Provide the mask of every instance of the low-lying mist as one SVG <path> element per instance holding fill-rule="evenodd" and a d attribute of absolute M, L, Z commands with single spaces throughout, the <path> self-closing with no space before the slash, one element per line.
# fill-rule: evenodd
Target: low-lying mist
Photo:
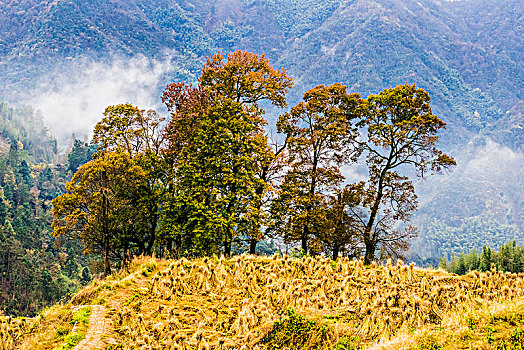
<path fill-rule="evenodd" d="M 128 102 L 145 109 L 157 108 L 161 105 L 160 94 L 162 89 L 168 82 L 165 78 L 173 63 L 169 60 L 159 61 L 143 57 L 135 57 L 128 59 L 115 59 L 110 63 L 99 63 L 93 62 L 81 64 L 73 74 L 63 74 L 49 79 L 38 90 L 31 93 L 31 100 L 26 103 L 42 111 L 45 123 L 58 141 L 61 149 L 66 148 L 73 132 L 79 138 L 91 133 L 94 125 L 102 118 L 104 109 L 110 105 Z"/>

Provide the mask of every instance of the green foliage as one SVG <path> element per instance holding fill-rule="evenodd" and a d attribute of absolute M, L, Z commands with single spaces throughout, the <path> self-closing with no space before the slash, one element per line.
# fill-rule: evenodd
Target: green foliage
<path fill-rule="evenodd" d="M 63 344 L 53 350 L 69 350 L 74 348 L 78 343 L 85 338 L 85 334 L 83 331 L 79 331 L 75 333 L 70 334 L 69 328 L 58 328 L 57 331 L 56 336 L 62 340 Z M 87 327 L 91 313 L 90 307 L 84 307 L 74 313 L 72 318 L 70 322 L 71 325 L 76 325 L 80 330 L 85 330 Z"/>
<path fill-rule="evenodd" d="M 322 344 L 325 344 L 328 337 L 328 329 L 326 325 L 321 324 L 317 321 L 311 320 L 307 320 L 304 316 L 297 314 L 293 309 L 288 309 L 286 318 L 275 322 L 271 331 L 262 338 L 261 342 L 272 348 L 280 348 L 287 347 L 293 349 L 305 349 L 320 346 L 322 349 Z"/>
<path fill-rule="evenodd" d="M 74 142 L 73 147 L 68 155 L 68 170 L 74 173 L 77 171 L 80 166 L 86 163 L 92 159 L 92 155 L 96 152 L 96 145 L 89 144 L 85 143 L 78 139 L 75 139 Z"/>
<path fill-rule="evenodd" d="M 441 259 L 441 263 L 439 267 L 447 271 L 462 275 L 474 270 L 485 272 L 491 270 L 493 266 L 499 271 L 516 273 L 520 273 L 524 272 L 524 246 L 518 246 L 514 240 L 500 246 L 498 251 L 494 251 L 488 246 L 483 246 L 479 255 L 473 250 L 466 255 L 463 251 L 459 257 L 452 255 L 449 262 L 445 259 Z"/>
<path fill-rule="evenodd" d="M 424 242 L 425 255 L 428 257 L 443 257 L 450 259 L 452 255 L 460 255 L 461 252 L 469 252 L 473 251 L 481 253 L 484 246 L 491 247 L 499 247 L 509 241 L 516 240 L 520 243 L 518 229 L 512 225 L 509 225 L 492 218 L 475 216 L 470 218 L 463 214 L 466 217 L 459 221 L 451 219 L 435 219 L 423 225 L 419 229 L 424 233 L 420 240 Z M 438 263 L 438 259 L 433 264 Z M 478 258 L 482 259 L 481 254 Z M 482 260 L 478 263 L 482 264 Z"/>
<path fill-rule="evenodd" d="M 91 313 L 91 309 L 88 307 L 84 307 L 76 312 L 73 316 L 72 321 L 71 319 L 71 324 L 78 323 L 88 324 Z"/>
<path fill-rule="evenodd" d="M 61 347 L 55 348 L 55 350 L 70 350 L 74 348 L 84 337 L 84 335 L 79 333 L 74 333 L 76 334 L 71 334 L 67 335 L 64 339 L 64 343 Z"/>

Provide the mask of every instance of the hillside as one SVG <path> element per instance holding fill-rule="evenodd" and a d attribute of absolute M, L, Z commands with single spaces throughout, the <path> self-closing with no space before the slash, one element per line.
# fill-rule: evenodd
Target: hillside
<path fill-rule="evenodd" d="M 108 104 L 132 102 L 146 108 L 158 106 L 160 93 L 167 83 L 181 80 L 195 82 L 205 57 L 218 50 L 242 49 L 266 53 L 275 67 L 285 67 L 294 78 L 295 86 L 288 99 L 293 106 L 306 90 L 315 85 L 342 82 L 352 91 L 365 95 L 406 82 L 415 83 L 430 93 L 433 111 L 448 124 L 440 139 L 441 148 L 458 159 L 458 167 L 451 176 L 438 177 L 416 184 L 421 207 L 413 222 L 420 228 L 420 236 L 408 258 L 436 266 L 440 257 L 480 248 L 486 244 L 495 247 L 514 239 L 522 244 L 524 231 L 523 155 L 523 35 L 523 2 L 518 0 L 487 1 L 387 0 L 302 0 L 298 1 L 280 0 L 136 0 L 128 1 L 0 0 L 0 100 L 35 106 L 45 111 L 44 118 L 61 144 L 68 141 L 72 132 L 86 134 Z M 279 111 L 269 109 L 267 116 L 272 126 Z M 357 181 L 365 176 L 358 169 L 349 171 Z"/>
<path fill-rule="evenodd" d="M 85 336 L 92 349 L 312 349 L 454 349 L 458 348 L 519 349 L 524 345 L 524 280 L 522 276 L 495 272 L 473 273 L 462 277 L 435 270 L 424 270 L 401 264 L 364 267 L 360 261 L 307 258 L 238 256 L 232 259 L 216 258 L 169 261 L 142 258 L 133 262 L 129 273 L 116 274 L 105 280 L 94 282 L 79 292 L 66 304 L 59 304 L 44 311 L 35 319 L 0 319 L 0 337 L 5 349 L 69 349 Z M 95 322 L 99 328 L 94 334 L 91 328 Z M 90 317 L 89 311 L 97 313 L 98 317 Z M 75 323 L 75 335 L 70 334 Z"/>
<path fill-rule="evenodd" d="M 503 118 L 523 97 L 522 25 L 523 5 L 519 0 L 506 0 L 493 3 L 487 0 L 442 2 L 431 0 L 419 2 L 413 0 L 329 1 L 301 0 L 290 5 L 287 0 L 229 1 L 214 0 L 191 2 L 182 0 L 89 1 L 27 1 L 11 0 L 0 3 L 0 57 L 3 85 L 0 97 L 11 96 L 35 80 L 68 67 L 72 69 L 84 60 L 111 60 L 115 55 L 129 57 L 139 55 L 160 59 L 167 56 L 175 57 L 175 67 L 167 73 L 168 79 L 193 79 L 203 58 L 214 51 L 240 48 L 268 54 L 275 65 L 286 67 L 295 78 L 297 85 L 295 100 L 310 86 L 322 83 L 340 82 L 365 95 L 409 80 L 428 90 L 433 97 L 438 114 L 442 114 L 453 126 L 476 131 Z"/>

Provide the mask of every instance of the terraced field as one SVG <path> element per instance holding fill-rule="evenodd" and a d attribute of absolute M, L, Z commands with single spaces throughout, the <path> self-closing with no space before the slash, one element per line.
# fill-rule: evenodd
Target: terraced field
<path fill-rule="evenodd" d="M 524 276 L 496 272 L 474 273 L 461 277 L 437 270 L 423 270 L 402 263 L 364 266 L 361 260 L 340 259 L 336 261 L 324 258 L 261 257 L 242 255 L 230 259 L 214 258 L 169 261 L 144 258 L 135 261 L 129 272 L 120 273 L 86 287 L 71 300 L 72 305 L 104 305 L 107 310 L 107 330 L 97 345 L 101 349 L 363 349 L 450 349 L 465 348 L 488 349 L 521 349 L 524 345 Z M 60 318 L 55 316 L 72 306 L 68 304 L 55 306 L 33 321 L 17 321 L 6 327 L 4 321 L 0 335 L 5 349 L 24 348 L 39 349 L 45 338 L 53 337 L 53 326 Z"/>

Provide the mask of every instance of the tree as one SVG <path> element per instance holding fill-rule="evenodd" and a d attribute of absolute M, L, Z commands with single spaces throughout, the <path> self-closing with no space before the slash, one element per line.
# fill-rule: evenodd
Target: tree
<path fill-rule="evenodd" d="M 132 158 L 134 165 L 141 168 L 144 173 L 143 181 L 135 182 L 136 186 L 131 193 L 136 196 L 131 200 L 138 213 L 132 222 L 132 228 L 127 229 L 129 237 L 125 240 L 124 253 L 124 264 L 130 252 L 130 244 L 134 242 L 137 246 L 137 254 L 151 254 L 156 240 L 160 213 L 159 209 L 164 191 L 164 165 L 161 152 L 165 145 L 164 123 L 165 119 L 152 110 L 144 111 L 130 104 L 121 104 L 107 107 L 104 112 L 104 118 L 95 125 L 93 136 L 93 141 L 101 146 L 98 154 L 106 152 L 125 152 Z"/>
<path fill-rule="evenodd" d="M 327 226 L 318 234 L 319 239 L 327 246 L 332 254 L 333 260 L 336 260 L 341 252 L 346 252 L 346 255 L 359 256 L 359 244 L 358 235 L 361 224 L 352 213 L 358 209 L 359 202 L 359 198 L 355 196 L 350 184 L 329 197 L 327 204 L 325 225 Z"/>
<path fill-rule="evenodd" d="M 68 170 L 75 173 L 81 165 L 86 163 L 92 159 L 92 155 L 96 152 L 96 145 L 90 144 L 85 143 L 78 139 L 74 139 L 74 143 L 72 148 L 68 155 Z"/>
<path fill-rule="evenodd" d="M 403 176 L 399 173 L 410 165 L 416 172 L 417 176 L 424 177 L 428 172 L 437 173 L 456 165 L 455 160 L 434 147 L 438 140 L 437 132 L 445 127 L 445 123 L 431 112 L 430 98 L 427 92 L 413 85 L 406 84 L 384 90 L 377 95 L 370 95 L 364 103 L 365 111 L 363 121 L 366 132 L 365 138 L 359 143 L 367 154 L 366 162 L 370 176 L 362 192 L 363 202 L 366 209 L 365 226 L 361 234 L 361 238 L 365 248 L 364 263 L 369 264 L 375 259 L 375 252 L 378 246 L 385 254 L 395 255 L 407 247 L 407 239 L 414 236 L 416 232 L 412 226 L 405 229 L 395 229 L 397 223 L 409 221 L 412 214 L 417 206 L 416 197 L 412 183 L 408 176 Z"/>
<path fill-rule="evenodd" d="M 312 235 L 321 235 L 320 228 L 324 227 L 326 198 L 329 193 L 335 193 L 338 186 L 344 178 L 340 172 L 340 166 L 355 160 L 359 152 L 355 145 L 356 129 L 352 124 L 360 99 L 359 94 L 347 94 L 345 85 L 335 84 L 328 87 L 321 85 L 306 92 L 302 102 L 280 117 L 277 125 L 279 132 L 288 135 L 289 169 L 280 188 L 279 198 L 274 202 L 272 210 L 275 223 L 275 229 L 283 234 L 286 240 L 300 240 L 303 253 L 308 253 L 308 241 Z"/>
<path fill-rule="evenodd" d="M 129 154 L 108 151 L 103 153 L 93 160 L 81 166 L 72 179 L 66 186 L 67 192 L 53 200 L 53 237 L 64 237 L 80 238 L 85 245 L 87 250 L 101 254 L 106 276 L 111 270 L 111 259 L 121 259 L 122 248 L 127 242 L 133 223 L 140 214 L 133 202 L 138 183 L 143 183 L 145 176 L 143 169 L 135 164 Z"/>
<path fill-rule="evenodd" d="M 465 257 L 465 264 L 468 271 L 476 270 L 479 268 L 479 264 L 480 262 L 474 249 L 473 248 Z"/>
<path fill-rule="evenodd" d="M 161 117 L 153 110 L 142 110 L 137 107 L 127 103 L 107 107 L 103 113 L 104 117 L 101 121 L 96 124 L 93 134 L 93 142 L 100 145 L 103 150 L 118 150 L 127 152 L 132 156 L 144 153 L 151 153 L 157 156 L 164 144 L 165 137 L 163 128 L 165 118 Z"/>
<path fill-rule="evenodd" d="M 260 185 L 256 175 L 256 155 L 265 151 L 266 140 L 262 137 L 257 129 L 257 122 L 237 104 L 229 100 L 209 108 L 205 119 L 201 120 L 199 130 L 194 140 L 193 147 L 186 149 L 184 157 L 178 164 L 176 185 L 179 189 L 177 199 L 182 204 L 188 220 L 183 222 L 184 228 L 193 231 L 192 236 L 197 239 L 192 242 L 193 248 L 198 251 L 207 250 L 203 242 L 198 237 L 204 238 L 209 234 L 214 234 L 215 244 L 222 245 L 224 254 L 230 255 L 232 239 L 238 235 L 247 234 L 257 214 L 254 204 L 258 199 L 254 189 Z"/>
<path fill-rule="evenodd" d="M 25 159 L 23 160 L 22 160 L 18 168 L 18 172 L 22 178 L 23 182 L 27 185 L 28 188 L 31 188 L 33 185 L 33 180 L 31 176 L 31 171 Z"/>
<path fill-rule="evenodd" d="M 208 58 L 199 80 L 200 85 L 209 92 L 215 93 L 215 97 L 222 99 L 229 99 L 251 110 L 256 109 L 261 113 L 258 103 L 263 100 L 267 100 L 272 104 L 278 107 L 287 107 L 287 102 L 285 96 L 289 90 L 293 85 L 292 80 L 287 74 L 285 69 L 278 70 L 274 69 L 265 55 L 258 55 L 245 51 L 237 50 L 228 54 L 226 60 L 223 53 L 219 52 Z"/>
<path fill-rule="evenodd" d="M 196 141 L 200 131 L 201 123 L 205 116 L 212 101 L 212 95 L 207 92 L 200 86 L 195 87 L 181 83 L 172 83 L 167 86 L 162 95 L 162 100 L 170 113 L 171 118 L 165 130 L 166 146 L 162 153 L 165 176 L 164 181 L 166 189 L 162 199 L 162 208 L 159 231 L 160 239 L 165 246 L 168 253 L 178 258 L 184 251 L 194 253 L 200 249 L 193 242 L 197 240 L 204 246 L 211 246 L 215 243 L 206 235 L 207 231 L 195 232 L 198 222 L 193 215 L 193 208 L 189 199 L 184 196 L 184 188 L 180 185 L 179 180 L 183 173 L 184 161 L 196 146 Z"/>
<path fill-rule="evenodd" d="M 171 84 L 162 97 L 173 117 L 167 130 L 168 145 L 167 152 L 171 166 L 170 197 L 166 206 L 171 214 L 166 218 L 166 222 L 178 236 L 172 238 L 179 249 L 189 249 L 194 253 L 211 252 L 219 246 L 226 255 L 230 254 L 233 240 L 237 237 L 252 235 L 260 225 L 260 199 L 267 186 L 259 176 L 261 159 L 267 156 L 268 147 L 264 127 L 267 123 L 263 118 L 264 111 L 259 105 L 259 101 L 266 100 L 278 107 L 286 106 L 285 95 L 293 83 L 284 70 L 276 70 L 271 67 L 267 58 L 243 51 L 236 51 L 228 54 L 227 59 L 221 52 L 209 57 L 202 71 L 198 87 L 188 87 L 183 84 Z"/>
<path fill-rule="evenodd" d="M 468 269 L 466 263 L 466 257 L 464 253 L 462 252 L 459 257 L 455 270 L 453 272 L 459 275 L 463 275 L 467 273 L 468 271 Z"/>

